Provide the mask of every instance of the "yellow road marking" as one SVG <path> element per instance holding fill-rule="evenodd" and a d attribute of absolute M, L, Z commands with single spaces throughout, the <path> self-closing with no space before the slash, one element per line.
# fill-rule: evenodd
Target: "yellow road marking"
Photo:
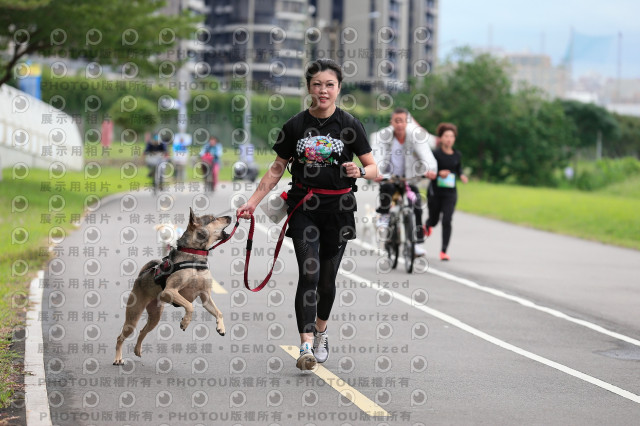
<path fill-rule="evenodd" d="M 212 281 L 212 289 L 213 293 L 220 294 L 226 294 L 228 293 L 226 289 L 221 286 L 214 278 Z"/>
<path fill-rule="evenodd" d="M 353 403 L 368 415 L 374 417 L 386 417 L 390 416 L 388 412 L 351 386 L 320 364 L 317 364 L 317 368 L 311 371 L 342 395 Z M 299 348 L 294 346 L 286 345 L 280 345 L 281 348 L 295 359 L 299 357 Z"/>

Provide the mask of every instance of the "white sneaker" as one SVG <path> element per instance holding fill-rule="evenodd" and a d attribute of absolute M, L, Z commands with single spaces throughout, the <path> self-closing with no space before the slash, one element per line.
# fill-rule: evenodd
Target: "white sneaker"
<path fill-rule="evenodd" d="M 388 213 L 380 213 L 378 216 L 376 224 L 377 228 L 387 228 L 389 227 L 390 219 L 390 214 Z"/>
<path fill-rule="evenodd" d="M 318 363 L 323 363 L 327 360 L 329 355 L 328 340 L 327 330 L 325 328 L 325 332 L 320 332 L 314 329 L 314 333 L 313 352 L 315 357 Z"/>
<path fill-rule="evenodd" d="M 419 244 L 415 244 L 414 249 L 414 256 L 417 257 L 421 257 L 426 255 L 426 250 Z"/>
<path fill-rule="evenodd" d="M 311 370 L 316 367 L 317 362 L 313 352 L 312 344 L 305 342 L 300 347 L 300 355 L 297 361 L 296 366 L 301 370 Z"/>

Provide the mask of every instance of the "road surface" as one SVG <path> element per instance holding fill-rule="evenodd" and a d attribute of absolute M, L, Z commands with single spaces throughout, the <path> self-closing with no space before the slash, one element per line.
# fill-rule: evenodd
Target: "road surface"
<path fill-rule="evenodd" d="M 373 237 L 370 215 L 376 199 L 375 186 L 363 185 L 358 193 L 359 239 L 348 245 L 337 282 L 338 290 L 328 329 L 331 356 L 317 372 L 301 372 L 294 367 L 298 341 L 293 306 L 297 276 L 293 250 L 287 238 L 271 284 L 258 294 L 244 290 L 242 280 L 247 221 L 233 239 L 209 255 L 209 265 L 216 280 L 213 298 L 225 316 L 227 335 L 217 335 L 213 318 L 197 303 L 192 323 L 184 333 L 178 326 L 184 311 L 167 305 L 160 325 L 145 339 L 142 359 L 133 356 L 136 333 L 124 344 L 125 367 L 112 366 L 115 342 L 123 324 L 125 300 L 140 267 L 150 259 L 159 258 L 160 243 L 154 225 L 168 221 L 185 228 L 190 205 L 198 213 L 230 214 L 253 189 L 253 185 L 224 183 L 211 195 L 189 187 L 183 192 L 170 191 L 157 197 L 145 192 L 114 195 L 88 214 L 80 227 L 56 247 L 57 256 L 45 272 L 41 315 L 47 390 L 53 425 L 154 425 L 265 424 L 274 425 L 581 424 L 635 424 L 640 416 L 640 252 L 532 230 L 456 212 L 448 263 L 439 261 L 440 228 L 425 243 L 428 255 L 410 276 L 401 263 L 396 270 L 390 270 Z M 252 281 L 261 280 L 266 273 L 278 230 L 259 216 L 250 271 Z"/>

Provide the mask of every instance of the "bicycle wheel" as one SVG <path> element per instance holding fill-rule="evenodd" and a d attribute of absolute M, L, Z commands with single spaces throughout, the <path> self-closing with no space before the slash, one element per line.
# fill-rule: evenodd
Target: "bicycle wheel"
<path fill-rule="evenodd" d="M 397 218 L 393 213 L 390 218 L 389 229 L 389 237 L 385 243 L 385 249 L 389 258 L 391 262 L 391 268 L 394 269 L 397 267 L 399 255 L 400 238 Z"/>
<path fill-rule="evenodd" d="M 416 231 L 415 219 L 411 207 L 405 207 L 402 212 L 403 227 L 404 233 L 404 238 L 402 242 L 402 251 L 405 264 L 405 268 L 408 273 L 412 273 L 415 257 Z"/>
<path fill-rule="evenodd" d="M 166 163 L 162 162 L 157 165 L 155 172 L 154 187 L 154 194 L 155 194 L 159 191 L 163 191 L 163 183 L 165 164 Z"/>

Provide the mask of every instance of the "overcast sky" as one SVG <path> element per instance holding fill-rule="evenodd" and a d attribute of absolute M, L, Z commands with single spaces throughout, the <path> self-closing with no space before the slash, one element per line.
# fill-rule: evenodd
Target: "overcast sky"
<path fill-rule="evenodd" d="M 567 52 L 572 28 L 576 34 L 574 56 L 574 78 L 589 71 L 596 71 L 607 76 L 616 77 L 617 71 L 618 33 L 622 33 L 621 68 L 623 78 L 640 78 L 640 0 L 483 0 L 439 0 L 439 56 L 442 60 L 457 45 L 469 45 L 473 47 L 486 47 L 490 45 L 508 52 L 543 52 L 551 57 L 553 65 L 558 65 Z"/>

